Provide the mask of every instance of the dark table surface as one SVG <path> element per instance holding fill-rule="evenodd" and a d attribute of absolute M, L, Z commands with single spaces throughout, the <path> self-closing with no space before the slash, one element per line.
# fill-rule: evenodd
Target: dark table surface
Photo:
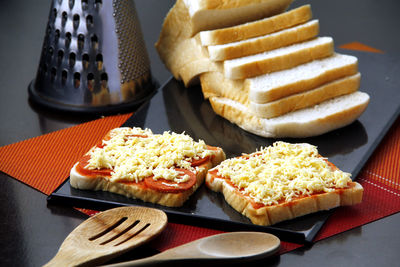
<path fill-rule="evenodd" d="M 50 6 L 50 1 L 41 0 L 15 1 L 0 1 L 0 26 L 1 30 L 0 55 L 0 146 L 13 143 L 78 124 L 94 118 L 63 115 L 32 108 L 29 104 L 27 87 L 36 74 L 42 44 Z M 9 177 L 5 173 L 0 173 L 0 187 L 3 192 L 0 196 L 0 266 L 42 266 L 55 254 L 65 237 L 79 224 L 88 217 L 72 208 L 61 206 L 48 206 L 45 195 Z M 326 239 L 308 247 L 304 247 L 260 263 L 269 266 L 295 266 L 299 264 L 303 266 L 398 266 L 400 259 L 399 249 L 400 245 L 400 213 L 396 214 Z M 398 14 L 400 10 L 400 2 L 396 0 L 375 1 L 371 0 L 347 0 L 330 1 L 326 0 L 306 1 L 298 0 L 292 6 L 297 6 L 307 3 L 311 4 L 314 16 L 320 20 L 321 35 L 333 36 L 336 45 L 357 41 L 382 50 L 389 55 L 399 56 L 400 37 L 397 33 L 400 26 Z M 137 0 L 135 1 L 151 62 L 153 76 L 161 85 L 171 76 L 160 61 L 153 45 L 157 39 L 163 19 L 174 1 L 170 0 Z M 149 255 L 155 252 L 148 247 L 137 250 L 136 255 Z"/>

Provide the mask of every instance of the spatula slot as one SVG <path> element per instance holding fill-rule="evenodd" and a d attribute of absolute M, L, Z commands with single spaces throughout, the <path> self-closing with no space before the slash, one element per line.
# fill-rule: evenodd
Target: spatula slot
<path fill-rule="evenodd" d="M 93 241 L 103 236 L 111 231 L 120 225 L 125 221 L 127 220 L 127 217 L 122 217 L 122 218 L 112 225 L 106 229 L 99 233 L 89 238 L 90 241 Z"/>
<path fill-rule="evenodd" d="M 133 228 L 138 224 L 139 224 L 139 222 L 141 221 L 137 220 L 134 222 L 126 228 L 118 233 L 118 234 L 99 244 L 101 245 L 105 245 L 114 240 L 115 240 L 129 231 Z"/>
<path fill-rule="evenodd" d="M 142 232 L 151 225 L 148 223 L 144 226 L 138 231 L 124 240 L 114 245 L 114 246 L 118 246 L 128 241 L 134 237 L 138 235 Z"/>

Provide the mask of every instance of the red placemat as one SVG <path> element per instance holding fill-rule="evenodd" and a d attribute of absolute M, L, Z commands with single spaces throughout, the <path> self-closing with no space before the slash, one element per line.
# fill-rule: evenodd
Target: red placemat
<path fill-rule="evenodd" d="M 123 114 L 104 118 L 6 146 L 0 148 L 0 170 L 12 177 L 48 195 L 52 192 L 68 177 L 70 168 L 89 148 L 95 144 L 111 129 L 120 126 L 133 114 Z M 364 186 L 364 195 L 362 204 L 349 207 L 340 207 L 329 219 L 317 236 L 316 240 L 320 240 L 376 220 L 400 211 L 400 119 L 398 119 L 359 175 L 357 180 Z M 170 223 L 167 228 L 152 244 L 155 248 L 161 251 L 206 236 L 221 232 L 213 229 Z M 349 43 L 340 48 L 361 50 L 371 52 L 383 52 L 377 49 L 369 47 L 359 43 Z M 281 254 L 301 246 L 297 244 L 282 242 Z M 94 211 L 80 210 L 90 215 Z M 60 166 L 57 168 L 48 168 L 48 166 Z"/>

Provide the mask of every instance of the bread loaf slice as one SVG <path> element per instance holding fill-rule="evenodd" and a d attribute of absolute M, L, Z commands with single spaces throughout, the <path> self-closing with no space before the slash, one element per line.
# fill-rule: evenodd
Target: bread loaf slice
<path fill-rule="evenodd" d="M 304 41 L 313 38 L 319 34 L 319 24 L 317 19 L 309 22 L 284 30 L 262 36 L 222 45 L 213 45 L 207 47 L 210 60 L 215 61 L 220 61 L 238 58 L 255 54 L 272 50 Z"/>
<path fill-rule="evenodd" d="M 318 38 L 308 41 L 280 48 L 270 51 L 240 58 L 224 61 L 224 76 L 231 79 L 242 79 L 254 77 L 264 74 L 291 68 L 314 60 L 323 58 L 332 55 L 334 51 L 333 39 L 330 37 L 318 37 Z"/>
<path fill-rule="evenodd" d="M 236 101 L 227 98 L 213 97 L 208 98 L 215 113 L 221 116 L 245 130 L 260 136 L 275 138 L 289 137 L 298 138 L 309 137 L 323 134 L 330 131 L 346 126 L 355 121 L 365 110 L 369 102 L 369 95 L 363 92 L 358 91 L 353 93 L 331 99 L 321 103 L 312 107 L 302 109 L 269 119 L 261 118 L 252 114 L 246 106 Z"/>
<path fill-rule="evenodd" d="M 249 218 L 254 224 L 267 226 L 322 210 L 328 210 L 339 206 L 352 205 L 362 202 L 363 188 L 359 183 L 351 181 L 350 174 L 341 171 L 335 166 L 319 155 L 316 148 L 308 144 L 290 144 L 283 142 L 276 142 L 271 146 L 250 154 L 246 154 L 236 158 L 226 160 L 216 167 L 208 171 L 206 178 L 206 186 L 214 191 L 222 193 L 227 203 L 240 213 Z"/>
<path fill-rule="evenodd" d="M 304 92 L 292 95 L 267 103 L 261 104 L 250 101 L 249 108 L 250 112 L 261 118 L 271 118 L 283 115 L 290 112 L 305 108 L 310 107 L 335 97 L 352 93 L 358 90 L 360 86 L 360 73 L 343 78 L 324 84 L 321 86 L 311 90 Z"/>
<path fill-rule="evenodd" d="M 201 46 L 199 39 L 196 35 L 200 30 L 208 30 L 218 28 L 223 25 L 227 26 L 231 26 L 245 22 L 249 20 L 255 20 L 274 15 L 283 11 L 289 6 L 292 0 L 246 0 L 248 1 L 198 0 L 189 1 L 183 0 L 178 0 L 170 10 L 164 20 L 160 34 L 155 46 L 160 58 L 168 70 L 170 70 L 176 79 L 181 80 L 180 70 L 186 65 L 191 64 L 198 60 L 203 60 L 208 58 L 208 52 L 204 53 L 203 49 L 208 50 Z M 196 73 L 194 67 L 187 73 Z M 190 77 L 184 83 L 189 84 L 189 80 L 196 77 L 192 77 L 185 75 Z"/>
<path fill-rule="evenodd" d="M 247 22 L 256 20 L 280 13 L 286 9 L 291 4 L 293 0 L 235 0 L 231 1 L 217 0 L 184 0 L 184 2 L 188 11 L 189 19 L 185 21 L 190 28 L 192 36 L 201 31 L 221 28 L 241 24 Z"/>
<path fill-rule="evenodd" d="M 229 98 L 248 106 L 250 103 L 259 104 L 269 103 L 286 97 L 304 92 L 314 89 L 332 81 L 357 74 L 358 70 L 358 61 L 356 57 L 352 56 L 335 53 L 334 55 L 320 60 L 316 60 L 293 68 L 242 80 L 234 80 L 225 78 L 222 72 L 216 71 L 212 71 L 207 73 L 203 73 L 200 78 L 203 93 L 205 98 L 213 96 Z"/>
<path fill-rule="evenodd" d="M 310 62 L 293 68 L 251 78 L 244 81 L 244 87 L 249 93 L 249 99 L 256 103 L 267 103 L 281 98 L 287 96 L 315 88 L 327 82 L 347 76 L 356 74 L 358 71 L 358 62 L 357 58 L 353 56 L 336 53 L 330 57 Z"/>
<path fill-rule="evenodd" d="M 299 7 L 277 15 L 251 22 L 224 28 L 200 32 L 200 39 L 203 46 L 226 44 L 256 37 L 268 34 L 292 27 L 296 25 L 304 23 L 310 20 L 312 16 L 311 8 L 309 4 Z"/>

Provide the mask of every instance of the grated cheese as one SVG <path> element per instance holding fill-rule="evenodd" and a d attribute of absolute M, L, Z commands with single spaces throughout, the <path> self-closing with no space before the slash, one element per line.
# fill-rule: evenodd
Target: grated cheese
<path fill-rule="evenodd" d="M 154 176 L 153 179 L 157 179 L 162 178 L 179 183 L 187 181 L 190 177 L 175 170 L 175 168 L 187 169 L 194 172 L 198 169 L 191 166 L 191 159 L 199 159 L 208 156 L 212 153 L 207 147 L 204 141 L 195 142 L 191 137 L 183 133 L 179 134 L 168 132 L 161 134 L 153 134 L 151 130 L 138 128 L 121 127 L 111 130 L 109 140 L 103 140 L 103 147 L 96 147 L 89 152 L 90 158 L 88 165 L 84 167 L 91 170 L 106 168 L 113 170 L 110 179 L 113 181 L 133 181 L 138 182 L 149 176 Z"/>
<path fill-rule="evenodd" d="M 220 176 L 230 179 L 234 185 L 241 189 L 257 202 L 267 205 L 272 205 L 284 201 L 289 201 L 296 197 L 303 196 L 308 196 L 317 193 L 334 191 L 337 188 L 345 188 L 351 180 L 351 174 L 338 170 L 332 170 L 326 161 L 319 154 L 316 147 L 309 144 L 292 144 L 279 141 L 270 146 L 252 154 L 226 160 L 216 167 Z"/>

